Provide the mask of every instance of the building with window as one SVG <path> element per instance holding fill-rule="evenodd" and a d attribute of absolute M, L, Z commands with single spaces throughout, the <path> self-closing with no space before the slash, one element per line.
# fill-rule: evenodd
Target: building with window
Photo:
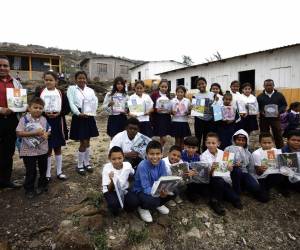
<path fill-rule="evenodd" d="M 12 76 L 16 76 L 17 72 L 22 81 L 33 80 L 41 80 L 43 73 L 48 70 L 52 70 L 56 72 L 61 73 L 62 58 L 58 55 L 54 54 L 50 54 L 32 53 L 26 52 L 4 51 L 0 51 L 0 55 L 6 55 L 9 59 L 11 71 Z"/>
<path fill-rule="evenodd" d="M 120 76 L 124 78 L 125 80 L 129 81 L 130 79 L 129 69 L 135 65 L 136 64 L 134 61 L 127 59 L 109 56 L 96 56 L 98 57 L 86 58 L 80 62 L 80 66 L 83 70 L 87 72 L 88 75 L 91 80 L 95 80 L 96 79 L 100 81 L 112 81 L 115 77 Z"/>
<path fill-rule="evenodd" d="M 242 83 L 249 82 L 257 92 L 262 91 L 264 80 L 270 78 L 274 80 L 275 86 L 278 89 L 284 94 L 289 103 L 293 101 L 300 100 L 300 44 L 296 44 L 287 46 L 246 54 L 211 62 L 191 66 L 167 71 L 162 71 L 159 73 L 159 77 L 168 79 L 171 85 L 171 90 L 173 93 L 178 85 L 182 85 L 189 89 L 193 89 L 197 88 L 196 83 L 197 77 L 203 76 L 207 79 L 208 85 L 215 82 L 221 84 L 223 91 L 229 89 L 231 81 L 238 80 Z"/>

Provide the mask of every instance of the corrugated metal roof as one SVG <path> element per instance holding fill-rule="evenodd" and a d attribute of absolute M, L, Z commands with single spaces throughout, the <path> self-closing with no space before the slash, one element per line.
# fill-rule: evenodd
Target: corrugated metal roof
<path fill-rule="evenodd" d="M 159 61 L 146 61 L 140 64 L 136 65 L 129 69 L 131 70 L 146 64 L 149 63 L 155 62 L 153 63 L 158 62 L 174 62 L 182 65 L 186 65 L 185 64 L 178 62 L 174 60 L 163 60 Z"/>
<path fill-rule="evenodd" d="M 28 55 L 28 56 L 30 55 L 44 57 L 57 57 L 61 58 L 63 56 L 56 54 L 52 54 L 40 53 L 24 51 L 25 52 L 19 51 L 0 50 L 0 54 L 3 55 Z"/>
<path fill-rule="evenodd" d="M 289 45 L 265 50 L 240 55 L 227 58 L 220 60 L 218 60 L 210 62 L 203 63 L 195 65 L 185 67 L 173 70 L 162 72 L 155 75 L 167 74 L 173 72 L 180 71 L 193 68 L 196 68 L 200 66 L 208 66 L 206 65 L 222 62 L 226 62 L 226 61 L 241 57 L 245 57 L 251 55 L 268 52 L 274 52 L 272 51 L 288 48 L 293 47 L 300 46 L 300 43 L 296 43 L 296 44 Z"/>
<path fill-rule="evenodd" d="M 102 55 L 104 56 L 97 56 L 89 57 L 84 59 L 80 62 L 80 66 L 81 66 L 87 62 L 91 59 L 104 58 L 108 58 L 117 59 L 133 63 L 135 63 L 135 60 L 131 60 L 126 58 L 119 57 L 109 56 Z"/>

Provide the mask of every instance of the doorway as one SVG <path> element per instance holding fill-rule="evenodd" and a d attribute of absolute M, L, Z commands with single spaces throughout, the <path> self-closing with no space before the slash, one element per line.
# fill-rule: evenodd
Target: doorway
<path fill-rule="evenodd" d="M 252 91 L 255 91 L 255 70 L 250 70 L 246 71 L 240 71 L 239 74 L 239 81 L 241 85 L 241 86 L 245 83 L 250 83 L 252 87 Z"/>

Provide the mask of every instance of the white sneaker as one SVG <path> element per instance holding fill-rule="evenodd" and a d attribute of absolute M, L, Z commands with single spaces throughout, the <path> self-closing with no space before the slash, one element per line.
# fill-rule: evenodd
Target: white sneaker
<path fill-rule="evenodd" d="M 173 200 L 169 200 L 171 201 L 167 202 L 167 205 L 173 207 L 177 206 L 176 205 L 176 202 Z"/>
<path fill-rule="evenodd" d="M 162 205 L 162 206 L 156 208 L 161 214 L 165 215 L 169 214 L 169 210 L 166 206 Z"/>
<path fill-rule="evenodd" d="M 149 210 L 143 209 L 141 207 L 137 207 L 139 208 L 137 209 L 140 216 L 143 221 L 148 222 L 148 223 L 153 222 L 153 220 L 151 214 Z"/>
<path fill-rule="evenodd" d="M 175 202 L 179 204 L 183 202 L 183 201 L 180 196 L 176 196 L 175 201 Z"/>

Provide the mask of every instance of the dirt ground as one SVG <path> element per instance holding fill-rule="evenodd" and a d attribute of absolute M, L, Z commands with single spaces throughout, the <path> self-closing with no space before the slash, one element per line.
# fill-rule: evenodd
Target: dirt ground
<path fill-rule="evenodd" d="M 95 168 L 93 173 L 81 176 L 75 172 L 78 143 L 73 141 L 68 141 L 67 145 L 63 150 L 63 169 L 69 178 L 67 181 L 63 182 L 55 178 L 50 182 L 49 192 L 31 200 L 25 198 L 23 189 L 15 190 L 0 190 L 0 249 L 7 249 L 4 244 L 9 244 L 12 249 L 59 249 L 58 235 L 61 231 L 61 221 L 71 221 L 74 228 L 91 239 L 91 248 L 78 246 L 73 249 L 160 249 L 300 249 L 300 194 L 292 193 L 290 198 L 285 198 L 275 191 L 272 192 L 272 200 L 266 204 L 260 204 L 245 194 L 241 197 L 244 205 L 244 210 L 236 210 L 230 204 L 226 204 L 227 215 L 223 217 L 216 216 L 207 206 L 207 199 L 204 198 L 193 204 L 185 200 L 184 203 L 171 208 L 168 217 L 153 212 L 154 223 L 148 225 L 141 221 L 136 214 L 124 214 L 114 219 L 107 211 L 104 201 L 100 199 L 98 204 L 99 214 L 98 221 L 103 220 L 101 226 L 96 229 L 85 229 L 82 222 L 85 215 L 70 212 L 69 210 L 86 201 L 90 194 L 100 194 L 101 186 L 101 169 L 107 158 L 107 150 L 110 139 L 106 134 L 106 120 L 105 116 L 98 116 L 97 121 L 100 132 L 100 136 L 91 140 L 92 162 Z M 16 152 L 13 175 L 13 179 L 23 181 L 25 171 L 22 163 Z M 167 149 L 174 141 L 169 137 Z M 61 249 L 71 249 L 71 247 L 62 247 Z M 257 140 L 254 136 L 252 142 Z M 54 175 L 54 168 L 51 173 Z"/>

